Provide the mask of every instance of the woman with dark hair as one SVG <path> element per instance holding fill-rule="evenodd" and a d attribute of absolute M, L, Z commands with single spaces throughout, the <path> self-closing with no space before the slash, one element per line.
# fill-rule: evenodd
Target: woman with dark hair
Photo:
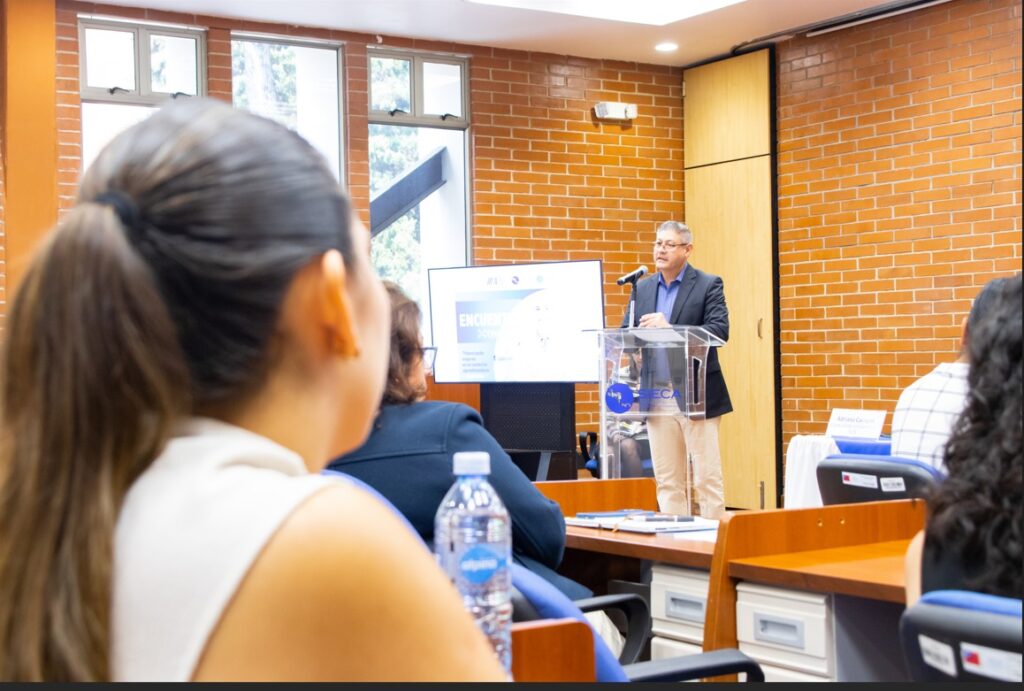
<path fill-rule="evenodd" d="M 0 422 L 0 680 L 90 681 L 94 680 L 501 679 L 498 663 L 441 571 L 392 510 L 355 483 L 319 475 L 325 458 L 360 445 L 368 432 L 385 379 L 388 320 L 384 293 L 368 262 L 368 236 L 319 154 L 287 128 L 211 100 L 191 99 L 171 104 L 112 140 L 84 176 L 76 203 L 40 248 L 16 295 L 5 331 Z"/>
<path fill-rule="evenodd" d="M 559 506 L 542 495 L 483 426 L 479 413 L 468 406 L 453 402 L 426 401 L 426 372 L 423 365 L 419 307 L 394 284 L 384 281 L 391 303 L 391 342 L 389 370 L 382 404 L 370 435 L 363 446 L 330 462 L 328 467 L 363 480 L 391 501 L 427 542 L 432 544 L 435 512 L 454 481 L 451 457 L 457 451 L 487 451 L 491 457 L 491 482 L 509 511 L 513 529 L 513 552 L 515 560 L 546 578 L 573 599 L 593 595 L 590 591 L 555 572 L 564 552 L 565 525 Z"/>
<path fill-rule="evenodd" d="M 960 589 L 1015 598 L 1022 598 L 1022 523 L 1024 516 L 1022 489 L 1022 343 L 1022 280 L 1020 276 L 993 280 L 982 289 L 987 306 L 985 317 L 971 326 L 969 345 L 968 401 L 965 410 L 958 419 L 943 455 L 948 476 L 928 500 L 929 512 L 925 530 L 914 538 L 907 555 L 907 605 L 917 600 L 922 592 L 944 589 Z"/>
<path fill-rule="evenodd" d="M 391 305 L 391 344 L 388 377 L 382 404 L 369 437 L 362 447 L 330 462 L 328 468 L 359 478 L 382 494 L 405 516 L 427 544 L 433 544 L 435 512 L 455 479 L 452 470 L 452 454 L 461 451 L 487 451 L 491 459 L 490 481 L 508 509 L 512 525 L 513 560 L 541 576 L 573 600 L 593 596 L 592 591 L 554 571 L 562 560 L 565 544 L 565 522 L 558 504 L 542 495 L 484 427 L 479 413 L 466 405 L 452 402 L 424 400 L 427 390 L 420 325 L 420 308 L 394 283 L 384 281 Z M 614 651 L 621 649 L 623 639 L 603 611 L 586 615 Z"/>

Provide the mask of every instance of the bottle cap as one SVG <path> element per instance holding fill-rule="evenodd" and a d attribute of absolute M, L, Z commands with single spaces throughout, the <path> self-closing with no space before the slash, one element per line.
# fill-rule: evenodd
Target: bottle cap
<path fill-rule="evenodd" d="M 490 471 L 490 457 L 488 452 L 482 451 L 472 451 L 470 452 L 456 452 L 453 456 L 453 472 L 456 476 L 469 475 L 488 475 Z"/>

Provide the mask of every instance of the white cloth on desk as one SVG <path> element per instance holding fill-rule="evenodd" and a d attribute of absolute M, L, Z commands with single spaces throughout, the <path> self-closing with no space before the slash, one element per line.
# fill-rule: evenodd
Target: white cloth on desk
<path fill-rule="evenodd" d="M 823 505 L 818 487 L 816 469 L 819 462 L 830 455 L 839 453 L 839 449 L 833 437 L 822 435 L 796 435 L 790 440 L 786 455 L 783 508 L 798 508 L 819 507 Z"/>

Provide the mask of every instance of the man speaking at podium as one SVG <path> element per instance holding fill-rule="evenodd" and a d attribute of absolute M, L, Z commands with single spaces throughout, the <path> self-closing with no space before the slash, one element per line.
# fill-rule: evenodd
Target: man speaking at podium
<path fill-rule="evenodd" d="M 685 395 L 651 399 L 648 410 L 660 412 L 646 417 L 660 511 L 681 514 L 692 513 L 716 520 L 724 510 L 724 487 L 718 439 L 720 416 L 733 410 L 715 348 L 709 348 L 705 370 L 705 417 L 701 419 L 687 417 L 685 413 Z M 705 273 L 687 263 L 693 248 L 693 234 L 686 224 L 668 220 L 658 227 L 654 247 L 655 274 L 636 284 L 635 325 L 642 328 L 667 328 L 673 326 L 700 326 L 724 341 L 728 340 L 729 324 L 723 282 L 720 277 Z M 690 507 L 690 472 L 693 476 L 699 508 Z M 643 368 L 667 369 L 667 360 L 644 364 Z M 621 326 L 628 326 L 629 314 L 628 309 Z M 650 349 L 650 353 L 661 355 L 664 350 Z M 690 457 L 693 467 L 688 469 Z"/>

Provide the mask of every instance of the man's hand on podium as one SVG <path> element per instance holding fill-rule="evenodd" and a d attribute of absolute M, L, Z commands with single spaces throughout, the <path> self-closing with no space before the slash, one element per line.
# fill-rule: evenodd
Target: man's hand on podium
<path fill-rule="evenodd" d="M 663 313 L 659 312 L 653 312 L 641 316 L 639 320 L 639 326 L 642 328 L 671 328 Z"/>

